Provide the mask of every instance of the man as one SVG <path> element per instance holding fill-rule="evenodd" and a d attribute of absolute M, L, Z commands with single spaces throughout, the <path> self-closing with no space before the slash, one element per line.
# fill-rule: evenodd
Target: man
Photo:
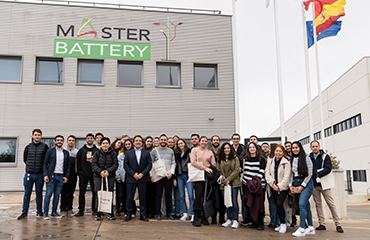
<path fill-rule="evenodd" d="M 286 152 L 289 158 L 290 157 L 292 156 L 291 146 L 292 144 L 290 141 L 287 141 L 287 143 L 286 141 L 284 145 L 285 147 Z"/>
<path fill-rule="evenodd" d="M 235 133 L 233 134 L 231 139 L 233 143 L 232 144 L 233 147 L 240 161 L 241 156 L 241 152 L 242 153 L 244 149 L 244 145 L 242 144 L 240 144 L 240 135 L 237 133 Z"/>
<path fill-rule="evenodd" d="M 75 216 L 79 217 L 80 216 L 84 216 L 85 206 L 85 198 L 86 190 L 88 183 L 90 183 L 91 189 L 95 189 L 94 186 L 93 173 L 91 167 L 92 160 L 94 153 L 99 150 L 94 144 L 94 136 L 91 132 L 86 135 L 86 144 L 78 151 L 77 156 L 77 173 L 79 177 L 79 211 Z M 96 200 L 96 196 L 92 190 L 92 212 L 95 213 L 97 212 Z"/>
<path fill-rule="evenodd" d="M 199 138 L 200 138 L 199 134 L 195 134 L 195 133 L 191 135 L 191 140 L 192 148 L 190 149 L 195 148 L 199 146 Z"/>
<path fill-rule="evenodd" d="M 101 139 L 105 136 L 100 132 L 99 132 L 95 134 L 95 140 L 97 144 L 96 145 L 96 146 L 99 150 L 101 147 Z"/>
<path fill-rule="evenodd" d="M 123 146 L 125 141 L 130 138 L 129 137 L 129 136 L 125 134 L 123 136 L 122 134 L 121 141 L 122 146 Z"/>
<path fill-rule="evenodd" d="M 163 191 L 164 188 L 165 190 L 166 216 L 167 220 L 175 220 L 171 214 L 172 204 L 172 192 L 173 180 L 172 178 L 175 172 L 176 165 L 174 152 L 171 148 L 167 147 L 167 143 L 168 139 L 166 135 L 162 134 L 159 138 L 159 142 L 160 146 L 153 149 L 150 154 L 151 156 L 152 162 L 158 161 L 159 159 L 163 159 L 165 164 L 165 168 L 167 172 L 167 176 L 155 182 L 156 196 L 156 220 L 159 221 L 161 220 L 161 206 Z M 154 179 L 151 175 L 151 180 L 154 184 Z"/>
<path fill-rule="evenodd" d="M 316 230 L 326 230 L 325 222 L 325 218 L 323 210 L 322 203 L 321 194 L 322 194 L 331 212 L 333 218 L 334 224 L 335 222 L 337 232 L 342 233 L 344 232 L 343 228 L 342 228 L 339 216 L 331 193 L 331 189 L 323 190 L 319 179 L 329 174 L 332 170 L 332 164 L 330 156 L 320 149 L 320 145 L 318 141 L 314 139 L 310 145 L 312 151 L 309 155 L 313 163 L 314 168 L 314 172 L 317 172 L 317 178 L 313 178 L 314 182 L 314 186 L 313 197 L 316 205 L 316 209 L 319 223 L 319 227 L 316 228 Z"/>
<path fill-rule="evenodd" d="M 23 156 L 23 160 L 26 165 L 24 180 L 23 179 L 25 193 L 24 194 L 23 202 L 22 213 L 17 219 L 19 220 L 27 218 L 29 208 L 30 198 L 33 189 L 33 185 L 35 184 L 36 192 L 36 200 L 37 210 L 36 217 L 42 217 L 42 193 L 44 181 L 43 178 L 43 164 L 46 153 L 48 149 L 47 145 L 41 142 L 42 135 L 42 131 L 39 129 L 34 129 L 32 132 L 32 142 L 26 146 L 24 152 Z"/>
<path fill-rule="evenodd" d="M 268 156 L 270 152 L 270 148 L 268 143 L 266 142 L 264 142 L 261 146 L 262 150 L 265 154 L 265 156 Z"/>
<path fill-rule="evenodd" d="M 46 154 L 43 166 L 43 170 L 44 180 L 46 183 L 46 192 L 44 200 L 44 212 L 43 219 L 48 220 L 50 219 L 49 215 L 48 215 L 51 196 L 54 194 L 52 206 L 51 218 L 61 218 L 62 216 L 57 213 L 57 206 L 59 202 L 59 197 L 64 183 L 67 183 L 69 177 L 70 169 L 69 159 L 69 155 L 68 151 L 62 148 L 64 141 L 64 137 L 58 134 L 55 138 L 55 147 L 48 150 Z"/>
<path fill-rule="evenodd" d="M 149 151 L 142 148 L 143 142 L 143 138 L 139 135 L 134 136 L 134 149 L 127 151 L 125 156 L 124 163 L 124 168 L 126 171 L 127 195 L 126 208 L 127 206 L 127 214 L 124 220 L 127 221 L 131 220 L 131 216 L 134 212 L 133 205 L 133 200 L 136 187 L 138 187 L 139 196 L 140 204 L 140 220 L 145 221 L 150 221 L 146 216 L 146 186 L 150 179 L 149 172 L 152 167 L 152 162 Z"/>
<path fill-rule="evenodd" d="M 68 151 L 69 155 L 69 159 L 70 168 L 69 177 L 67 183 L 64 184 L 61 193 L 61 204 L 60 206 L 61 214 L 68 215 L 73 215 L 73 196 L 76 188 L 77 178 L 77 165 L 76 158 L 78 150 L 75 148 L 76 138 L 74 135 L 70 135 L 67 139 L 67 146 L 66 150 Z"/>
<path fill-rule="evenodd" d="M 212 147 L 208 150 L 211 150 L 213 153 L 216 161 L 217 163 L 218 157 L 218 156 L 220 148 L 219 149 L 220 141 L 220 137 L 217 135 L 213 135 L 211 138 L 211 143 Z"/>

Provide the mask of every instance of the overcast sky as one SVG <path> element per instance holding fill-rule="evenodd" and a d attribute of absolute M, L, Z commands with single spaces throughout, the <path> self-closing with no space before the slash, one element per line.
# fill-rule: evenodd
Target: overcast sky
<path fill-rule="evenodd" d="M 273 0 L 268 8 L 265 7 L 265 0 L 240 0 L 236 2 L 238 67 L 240 106 L 240 132 L 244 139 L 255 133 L 258 137 L 267 137 L 280 126 L 277 81 L 277 72 Z M 352 1 L 348 0 L 345 6 L 346 16 L 342 17 L 342 29 L 336 37 L 327 38 L 319 41 L 319 59 L 322 90 L 326 88 L 365 56 L 370 56 L 370 0 L 360 0 Z M 280 45 L 284 102 L 284 113 L 285 121 L 291 117 L 307 103 L 306 80 L 304 57 L 303 32 L 301 8 L 301 3 L 293 0 L 277 0 Z M 154 0 L 95 0 L 99 2 L 105 2 L 151 6 L 176 7 L 187 8 L 221 10 L 223 14 L 232 14 L 232 0 Z M 317 81 L 315 67 L 314 46 L 309 49 L 312 99 L 317 96 Z M 312 13 L 306 13 L 307 20 L 312 20 Z"/>

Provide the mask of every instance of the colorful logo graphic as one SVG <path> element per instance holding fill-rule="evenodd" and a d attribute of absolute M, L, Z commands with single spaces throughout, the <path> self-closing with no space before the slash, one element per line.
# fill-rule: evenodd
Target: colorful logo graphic
<path fill-rule="evenodd" d="M 170 16 L 168 15 L 166 19 L 168 21 L 165 23 L 161 23 L 157 22 L 153 23 L 155 25 L 160 26 L 158 25 L 163 25 L 167 27 L 167 34 L 161 29 L 158 30 L 161 32 L 162 32 L 166 39 L 166 60 L 171 60 L 171 43 L 176 37 L 176 30 L 177 26 L 184 24 L 182 23 L 184 22 L 180 22 L 176 24 L 171 21 L 170 20 Z M 171 39 L 171 25 L 174 29 L 174 35 Z"/>
<path fill-rule="evenodd" d="M 94 34 L 96 39 L 98 39 L 97 34 L 97 33 L 94 28 L 91 22 L 92 20 L 92 18 L 89 19 L 85 18 L 82 20 L 81 27 L 78 32 L 77 35 L 77 37 L 80 37 L 84 35 L 90 34 Z M 86 33 L 81 33 L 81 30 L 87 25 L 89 25 L 91 27 L 92 31 L 84 32 Z"/>

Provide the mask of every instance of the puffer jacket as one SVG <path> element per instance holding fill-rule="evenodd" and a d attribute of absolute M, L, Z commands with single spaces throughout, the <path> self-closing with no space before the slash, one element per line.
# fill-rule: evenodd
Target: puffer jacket
<path fill-rule="evenodd" d="M 101 149 L 100 149 L 94 153 L 92 162 L 91 167 L 95 178 L 96 177 L 101 177 L 100 173 L 104 170 L 107 170 L 109 173 L 109 177 L 114 177 L 115 175 L 115 171 L 117 170 L 118 166 L 117 154 L 116 153 L 111 146 L 108 150 L 109 151 L 105 152 Z"/>
<path fill-rule="evenodd" d="M 24 162 L 26 165 L 26 171 L 27 173 L 36 174 L 43 173 L 43 166 L 46 153 L 48 149 L 49 149 L 47 145 L 41 142 L 37 143 L 37 144 L 33 142 L 29 144 L 25 147 L 24 154 Z"/>

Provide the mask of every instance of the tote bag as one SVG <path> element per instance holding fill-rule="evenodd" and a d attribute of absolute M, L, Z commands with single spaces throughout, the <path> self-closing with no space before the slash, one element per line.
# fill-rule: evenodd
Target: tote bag
<path fill-rule="evenodd" d="M 320 182 L 323 190 L 331 189 L 331 188 L 335 187 L 334 177 L 332 171 L 330 173 L 320 178 Z M 324 169 L 324 161 L 327 155 L 325 154 L 323 154 L 322 159 L 322 168 L 320 169 L 317 170 L 320 171 Z"/>
<path fill-rule="evenodd" d="M 226 208 L 232 207 L 233 206 L 232 201 L 232 197 L 231 195 L 232 189 L 230 185 L 230 184 L 226 186 L 224 186 L 224 204 Z"/>
<path fill-rule="evenodd" d="M 108 179 L 107 177 L 103 177 L 101 183 L 101 189 L 102 190 L 98 191 L 98 200 L 99 198 L 98 207 L 98 211 L 100 212 L 111 213 L 112 209 L 112 206 L 113 192 L 108 191 Z M 107 191 L 104 191 L 103 188 L 103 183 L 104 179 L 106 183 L 106 187 Z"/>
<path fill-rule="evenodd" d="M 188 182 L 204 181 L 205 179 L 205 175 L 204 170 L 199 170 L 201 169 L 196 168 L 190 163 L 187 164 L 188 168 L 188 178 L 189 176 Z M 198 161 L 198 153 L 196 154 L 197 160 L 197 162 L 203 165 L 203 163 Z M 197 153 L 197 149 L 196 147 L 196 151 Z"/>
<path fill-rule="evenodd" d="M 158 160 L 153 162 L 152 167 L 152 177 L 154 178 L 154 182 L 156 182 L 161 179 L 167 176 L 167 173 L 165 165 L 164 159 L 161 158 L 158 150 L 155 147 L 155 149 L 157 152 L 158 156 Z"/>

